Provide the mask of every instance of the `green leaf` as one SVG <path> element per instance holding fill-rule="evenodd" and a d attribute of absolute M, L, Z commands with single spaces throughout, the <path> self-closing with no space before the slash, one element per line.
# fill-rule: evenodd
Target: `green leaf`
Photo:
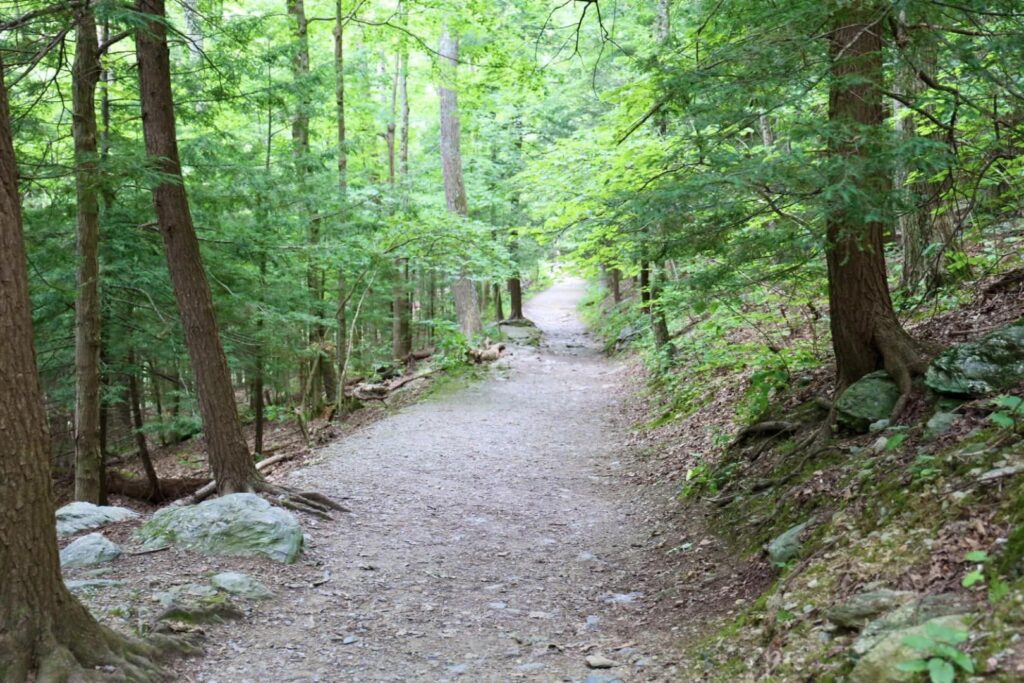
<path fill-rule="evenodd" d="M 925 625 L 925 633 L 934 640 L 944 643 L 958 644 L 967 640 L 968 636 L 967 631 L 933 622 Z"/>
<path fill-rule="evenodd" d="M 897 448 L 906 440 L 908 435 L 904 433 L 900 433 L 892 436 L 887 439 L 885 446 L 885 450 L 893 450 Z"/>
<path fill-rule="evenodd" d="M 1011 428 L 1014 426 L 1015 422 L 1013 418 L 1009 413 L 1001 412 L 990 414 L 989 419 L 998 426 L 1005 428 Z"/>
<path fill-rule="evenodd" d="M 923 672 L 927 670 L 928 664 L 926 660 L 922 659 L 918 659 L 916 660 L 912 660 L 900 663 L 896 665 L 897 670 L 908 672 Z"/>
<path fill-rule="evenodd" d="M 916 650 L 930 653 L 935 644 L 934 640 L 925 636 L 917 634 L 912 634 L 904 637 L 902 641 L 904 645 Z"/>
<path fill-rule="evenodd" d="M 1024 398 L 1022 398 L 1017 396 L 1003 395 L 992 400 L 992 404 L 1001 407 L 1008 408 L 1011 412 L 1015 412 L 1021 409 L 1024 404 Z"/>
<path fill-rule="evenodd" d="M 965 555 L 965 560 L 972 562 L 982 563 L 986 562 L 990 559 L 987 551 L 981 550 L 977 550 L 969 552 Z"/>
<path fill-rule="evenodd" d="M 979 583 L 984 583 L 984 574 L 978 570 L 973 570 L 963 577 L 961 583 L 964 588 L 969 588 Z"/>
<path fill-rule="evenodd" d="M 998 578 L 993 578 L 990 582 L 988 598 L 991 604 L 995 604 L 1000 602 L 1009 594 L 1010 590 L 1008 583 Z"/>
<path fill-rule="evenodd" d="M 937 658 L 933 658 L 928 661 L 928 670 L 931 683 L 953 683 L 955 676 L 955 670 L 950 663 L 942 659 Z"/>

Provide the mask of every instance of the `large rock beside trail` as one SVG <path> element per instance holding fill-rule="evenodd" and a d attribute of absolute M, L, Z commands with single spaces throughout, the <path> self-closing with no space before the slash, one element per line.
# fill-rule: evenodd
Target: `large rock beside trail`
<path fill-rule="evenodd" d="M 92 533 L 77 539 L 60 551 L 60 562 L 62 568 L 86 567 L 111 561 L 119 557 L 122 553 L 121 547 L 112 542 L 100 533 Z"/>
<path fill-rule="evenodd" d="M 535 324 L 526 319 L 516 320 L 509 319 L 498 323 L 499 330 L 505 338 L 512 342 L 517 344 L 535 346 L 539 344 L 542 335 L 540 329 Z"/>
<path fill-rule="evenodd" d="M 847 388 L 836 402 L 837 418 L 840 424 L 852 430 L 863 433 L 867 432 L 871 424 L 889 417 L 902 393 L 895 382 L 886 371 L 876 371 L 865 376 Z"/>
<path fill-rule="evenodd" d="M 937 617 L 918 626 L 891 631 L 858 661 L 849 677 L 850 683 L 908 683 L 916 679 L 917 674 L 899 669 L 897 665 L 921 658 L 925 654 L 905 643 L 907 637 L 927 636 L 930 625 L 944 629 L 966 630 L 966 618 L 962 615 Z"/>
<path fill-rule="evenodd" d="M 977 396 L 1004 390 L 1024 380 L 1024 318 L 998 329 L 975 341 L 952 346 L 934 359 L 929 366 L 925 378 L 925 384 L 934 391 L 947 394 Z"/>
<path fill-rule="evenodd" d="M 139 517 L 138 513 L 126 508 L 110 506 L 100 506 L 85 502 L 73 502 L 58 509 L 56 513 L 57 535 L 61 538 L 73 535 L 79 532 L 104 526 L 108 524 L 127 521 Z"/>
<path fill-rule="evenodd" d="M 174 544 L 211 555 L 248 556 L 262 555 L 279 562 L 290 563 L 295 561 L 301 552 L 303 543 L 303 534 L 298 521 L 290 512 L 272 505 L 259 496 L 248 492 L 222 496 L 196 505 L 166 508 L 158 512 L 136 532 L 147 549 Z"/>

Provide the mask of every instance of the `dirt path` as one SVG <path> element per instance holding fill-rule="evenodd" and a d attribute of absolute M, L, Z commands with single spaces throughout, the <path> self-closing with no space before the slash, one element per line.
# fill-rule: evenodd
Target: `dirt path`
<path fill-rule="evenodd" d="M 207 657 L 181 664 L 183 680 L 230 682 L 341 681 L 647 681 L 674 680 L 674 668 L 665 653 L 670 634 L 641 624 L 650 600 L 642 573 L 650 533 L 630 511 L 614 473 L 616 445 L 623 437 L 611 426 L 620 366 L 604 359 L 574 313 L 584 283 L 574 280 L 554 286 L 531 301 L 527 313 L 546 333 L 542 349 L 516 349 L 505 368 L 496 368 L 488 380 L 414 405 L 324 449 L 320 461 L 291 475 L 289 483 L 346 498 L 353 511 L 330 524 L 303 519 L 309 534 L 308 552 L 300 564 L 285 571 L 275 599 L 256 605 L 245 621 L 210 628 Z M 619 664 L 607 670 L 589 670 L 584 657 L 600 653 Z"/>

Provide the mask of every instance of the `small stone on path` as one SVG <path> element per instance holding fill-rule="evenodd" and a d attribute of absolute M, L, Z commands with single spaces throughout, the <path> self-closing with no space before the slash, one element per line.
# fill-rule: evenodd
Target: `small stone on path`
<path fill-rule="evenodd" d="M 598 654 L 599 655 L 590 655 L 585 658 L 586 665 L 592 669 L 607 669 L 619 666 L 618 662 L 610 659 L 602 655 Z"/>

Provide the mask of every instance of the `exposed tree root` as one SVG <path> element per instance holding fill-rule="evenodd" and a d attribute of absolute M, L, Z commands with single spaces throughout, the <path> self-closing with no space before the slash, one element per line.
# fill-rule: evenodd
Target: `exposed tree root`
<path fill-rule="evenodd" d="M 198 653 L 199 649 L 192 641 L 181 637 L 154 635 L 144 640 L 128 638 L 94 622 L 90 616 L 88 624 L 79 629 L 59 628 L 63 633 L 58 637 L 56 628 L 43 634 L 30 647 L 16 638 L 0 638 L 0 680 L 4 683 L 157 683 L 168 679 L 168 674 L 159 662 L 175 655 L 190 655 Z"/>
<path fill-rule="evenodd" d="M 255 492 L 267 494 L 273 496 L 278 504 L 284 507 L 316 516 L 326 520 L 332 519 L 330 511 L 350 512 L 350 510 L 324 495 L 317 492 L 302 492 L 262 480 L 254 486 Z"/>

